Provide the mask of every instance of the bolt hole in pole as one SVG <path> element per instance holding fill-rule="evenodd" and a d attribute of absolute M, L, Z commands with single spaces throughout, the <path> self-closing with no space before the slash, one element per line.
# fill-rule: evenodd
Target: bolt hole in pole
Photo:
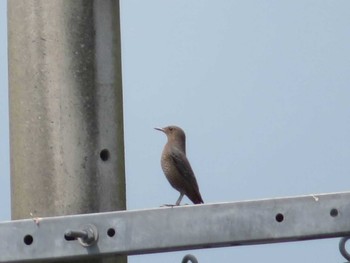
<path fill-rule="evenodd" d="M 109 160 L 110 156 L 110 154 L 108 150 L 107 149 L 103 149 L 102 151 L 101 149 L 100 156 L 100 157 L 102 161 L 106 161 Z"/>
<path fill-rule="evenodd" d="M 282 213 L 278 213 L 277 215 L 276 213 L 275 220 L 280 223 L 283 222 L 284 218 L 284 215 Z"/>
<path fill-rule="evenodd" d="M 33 241 L 33 236 L 31 235 L 25 235 L 23 240 L 26 245 L 31 245 L 32 244 L 34 240 Z"/>

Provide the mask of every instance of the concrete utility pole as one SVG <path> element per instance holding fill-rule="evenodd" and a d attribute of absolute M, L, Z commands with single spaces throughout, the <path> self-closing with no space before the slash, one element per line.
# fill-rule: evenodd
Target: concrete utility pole
<path fill-rule="evenodd" d="M 126 209 L 125 190 L 123 122 L 119 2 L 119 0 L 8 0 L 9 69 L 11 171 L 12 219 L 67 215 L 120 210 Z M 119 257 L 107 262 L 126 262 L 126 257 Z M 102 262 L 96 260 L 88 262 Z"/>

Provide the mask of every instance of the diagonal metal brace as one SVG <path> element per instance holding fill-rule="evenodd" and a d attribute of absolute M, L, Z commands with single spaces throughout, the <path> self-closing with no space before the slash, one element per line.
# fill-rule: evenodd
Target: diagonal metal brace
<path fill-rule="evenodd" d="M 350 236 L 350 192 L 342 193 L 311 195 L 295 197 L 224 203 L 157 208 L 145 210 L 125 211 L 46 218 L 21 220 L 0 223 L 0 235 L 3 242 L 0 242 L 0 262 L 27 262 L 39 260 L 49 261 L 74 258 L 79 259 L 91 257 L 97 257 L 101 258 L 115 254 L 125 254 L 129 255 L 215 247 L 260 244 L 291 241 Z M 79 242 L 67 240 L 65 236 L 67 229 L 80 229 L 89 224 L 94 225 L 98 232 L 98 240 L 90 246 L 82 246 Z"/>

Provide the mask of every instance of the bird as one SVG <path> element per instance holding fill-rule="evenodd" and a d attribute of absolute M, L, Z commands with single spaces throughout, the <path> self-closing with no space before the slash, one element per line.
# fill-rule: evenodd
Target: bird
<path fill-rule="evenodd" d="M 164 147 L 163 151 L 161 155 L 161 166 L 164 173 L 169 182 L 173 188 L 179 191 L 180 195 L 176 202 L 175 206 L 179 206 L 185 194 L 194 204 L 199 204 L 204 203 L 199 190 L 198 184 L 196 178 L 189 161 L 186 156 L 186 139 L 185 132 L 181 128 L 177 126 L 172 125 L 162 128 L 155 128 L 155 129 L 163 132 L 167 137 L 167 142 Z"/>

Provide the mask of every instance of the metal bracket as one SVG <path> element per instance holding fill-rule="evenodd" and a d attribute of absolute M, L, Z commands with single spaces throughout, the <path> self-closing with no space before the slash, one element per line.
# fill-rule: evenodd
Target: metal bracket
<path fill-rule="evenodd" d="M 187 263 L 189 262 L 194 263 L 198 263 L 198 262 L 197 258 L 193 255 L 192 254 L 189 254 L 185 255 L 182 261 L 182 263 Z"/>
<path fill-rule="evenodd" d="M 85 226 L 84 226 L 82 230 L 70 230 L 66 231 L 65 235 L 64 235 L 66 240 L 69 241 L 74 240 L 78 240 L 81 245 L 87 247 L 92 245 L 96 243 L 98 239 L 98 232 L 97 228 L 94 225 L 90 224 Z"/>
<path fill-rule="evenodd" d="M 129 255 L 217 247 L 259 244 L 350 236 L 350 192 L 342 193 L 324 194 L 250 201 L 169 207 L 132 211 L 125 211 L 46 218 L 39 218 L 5 222 L 0 223 L 0 236 L 4 242 L 0 242 L 0 262 L 28 262 L 41 260 L 48 261 L 53 260 L 57 261 L 70 258 L 81 259 L 91 257 L 103 258 L 112 255 Z M 82 238 L 81 243 L 67 240 L 67 234 L 73 238 Z M 94 225 L 96 232 L 85 229 L 86 225 Z M 75 232 L 67 233 L 67 229 L 83 229 Z"/>
<path fill-rule="evenodd" d="M 346 243 L 350 238 L 350 237 L 345 237 L 341 239 L 339 243 L 339 248 L 340 252 L 344 258 L 350 262 L 350 255 L 346 249 Z"/>

